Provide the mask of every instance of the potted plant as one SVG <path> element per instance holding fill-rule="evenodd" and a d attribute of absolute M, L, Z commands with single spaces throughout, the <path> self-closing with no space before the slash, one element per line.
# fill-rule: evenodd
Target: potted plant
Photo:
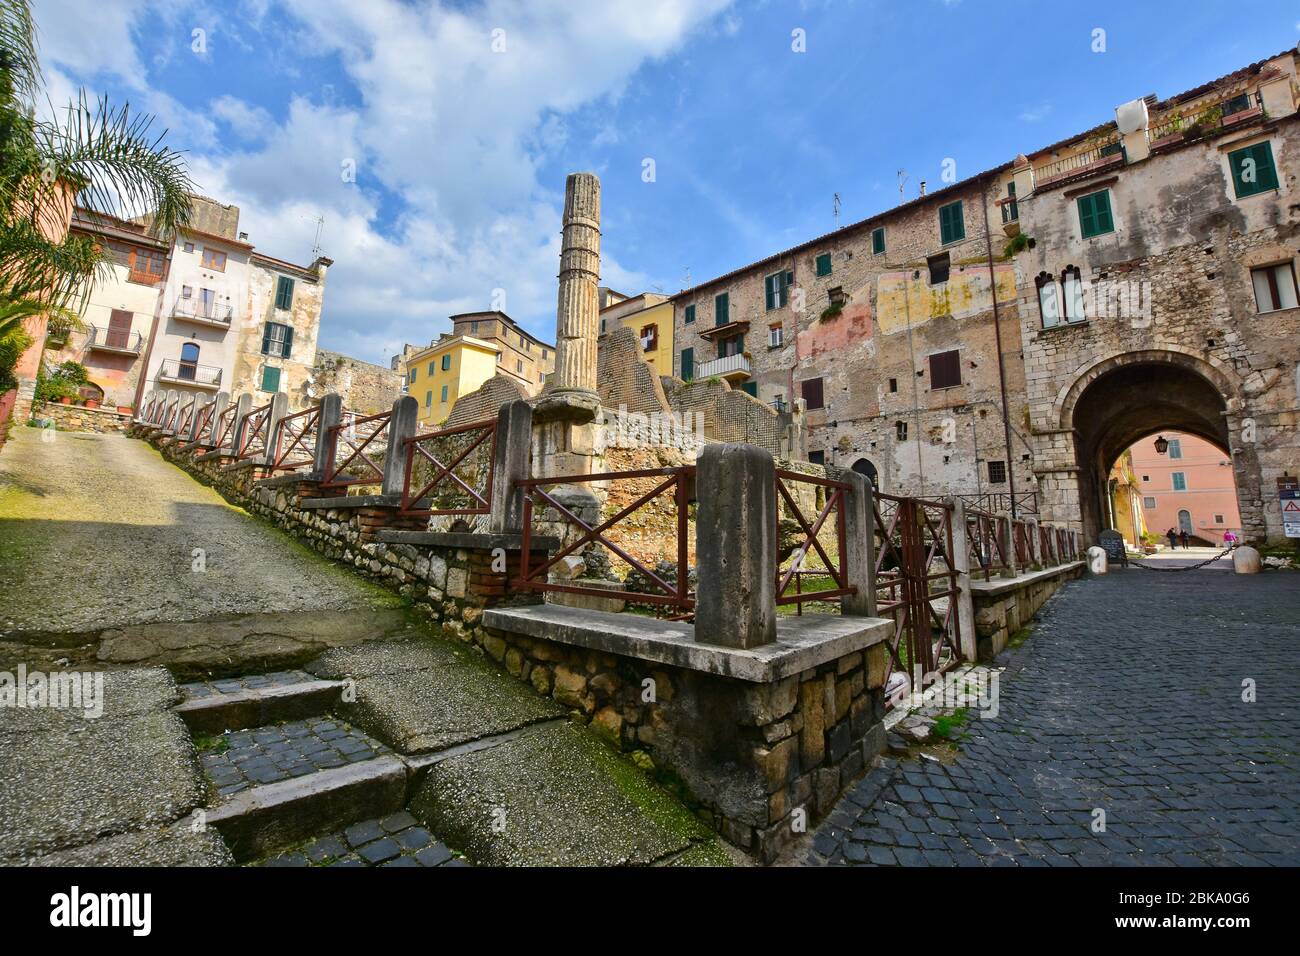
<path fill-rule="evenodd" d="M 87 397 L 84 402 L 86 409 L 98 409 L 100 406 L 100 402 L 96 399 Z"/>
<path fill-rule="evenodd" d="M 117 405 L 116 408 L 117 412 L 121 414 L 130 414 L 134 412 L 134 407 L 130 405 Z"/>

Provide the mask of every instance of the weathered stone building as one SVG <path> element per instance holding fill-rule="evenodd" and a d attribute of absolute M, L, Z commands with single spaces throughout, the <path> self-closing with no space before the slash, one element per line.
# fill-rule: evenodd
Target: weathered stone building
<path fill-rule="evenodd" d="M 678 377 L 727 380 L 767 403 L 806 402 L 810 460 L 852 467 L 873 477 L 882 490 L 927 495 L 1020 491 L 1016 506 L 1096 535 L 1103 525 L 1108 471 L 1126 447 L 1161 428 L 1187 430 L 1231 452 L 1246 539 L 1282 540 L 1277 481 L 1297 472 L 1300 335 L 1296 282 L 1298 101 L 1296 51 L 1289 51 L 1164 101 L 1149 97 L 1120 106 L 1115 120 L 957 184 L 712 280 L 674 296 Z"/>
<path fill-rule="evenodd" d="M 359 360 L 339 353 L 317 349 L 312 389 L 318 396 L 334 392 L 342 396 L 344 407 L 364 415 L 374 414 L 390 408 L 402 392 L 401 374 L 393 369 Z"/>

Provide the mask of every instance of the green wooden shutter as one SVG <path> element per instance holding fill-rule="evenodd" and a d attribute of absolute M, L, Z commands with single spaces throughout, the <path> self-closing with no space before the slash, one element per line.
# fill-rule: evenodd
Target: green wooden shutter
<path fill-rule="evenodd" d="M 728 324 L 729 318 L 729 293 L 722 293 L 715 297 L 715 325 L 720 326 Z"/>
<path fill-rule="evenodd" d="M 947 205 L 940 208 L 940 217 L 941 239 L 942 244 L 948 244 L 964 238 L 964 222 L 962 201 L 958 201 Z"/>
<path fill-rule="evenodd" d="M 290 326 L 284 326 L 284 337 L 281 355 L 285 358 L 290 357 L 292 350 L 294 329 Z"/>
<path fill-rule="evenodd" d="M 883 227 L 873 229 L 872 236 L 872 246 L 873 254 L 882 254 L 885 250 L 885 231 Z"/>
<path fill-rule="evenodd" d="M 816 267 L 816 275 L 820 277 L 830 275 L 832 271 L 832 258 L 830 253 L 817 256 L 815 261 Z"/>
<path fill-rule="evenodd" d="M 1092 195 L 1078 197 L 1077 204 L 1080 220 L 1081 235 L 1086 238 L 1097 234 L 1096 219 Z"/>
<path fill-rule="evenodd" d="M 752 381 L 748 381 L 741 384 L 741 390 L 753 397 L 757 398 L 757 383 Z"/>
<path fill-rule="evenodd" d="M 262 354 L 270 354 L 272 323 L 267 323 L 264 328 L 264 332 L 262 346 Z"/>
<path fill-rule="evenodd" d="M 278 368 L 266 366 L 263 370 L 261 386 L 261 390 L 267 392 L 274 393 L 279 391 L 281 370 Z"/>
<path fill-rule="evenodd" d="M 1113 231 L 1114 229 L 1108 189 L 1079 197 L 1077 203 L 1079 213 L 1081 234 L 1084 239 Z"/>
<path fill-rule="evenodd" d="M 1278 181 L 1270 143 L 1263 142 L 1229 153 L 1229 163 L 1231 168 L 1236 196 L 1239 198 L 1273 190 L 1278 188 Z M 1253 179 L 1247 179 L 1247 172 L 1252 161 L 1254 165 Z"/>
<path fill-rule="evenodd" d="M 275 306 L 280 309 L 288 310 L 292 308 L 292 304 L 294 287 L 294 281 L 284 276 L 280 276 L 278 279 Z"/>
<path fill-rule="evenodd" d="M 694 363 L 693 348 L 686 348 L 682 350 L 680 362 L 681 366 L 681 378 L 685 381 L 691 381 L 694 376 Z"/>
<path fill-rule="evenodd" d="M 765 309 L 770 310 L 777 308 L 777 275 L 772 275 L 765 278 L 764 282 L 765 288 Z"/>
<path fill-rule="evenodd" d="M 685 309 L 684 324 L 691 324 L 695 322 L 695 305 L 688 305 Z"/>

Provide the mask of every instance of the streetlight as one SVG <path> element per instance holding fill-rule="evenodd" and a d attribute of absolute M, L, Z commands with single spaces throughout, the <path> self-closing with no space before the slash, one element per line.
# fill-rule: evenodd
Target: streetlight
<path fill-rule="evenodd" d="M 1169 441 L 1161 435 L 1155 440 L 1154 445 L 1157 454 L 1163 455 L 1166 454 L 1169 446 Z"/>

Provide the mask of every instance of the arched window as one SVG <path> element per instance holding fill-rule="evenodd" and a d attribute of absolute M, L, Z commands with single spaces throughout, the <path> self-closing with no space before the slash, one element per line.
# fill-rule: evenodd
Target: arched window
<path fill-rule="evenodd" d="M 1084 298 L 1084 291 L 1080 271 L 1077 266 L 1070 265 L 1063 271 L 1061 280 L 1063 293 L 1064 317 L 1066 323 L 1078 323 L 1085 321 Z"/>
<path fill-rule="evenodd" d="M 878 474 L 876 466 L 869 460 L 865 458 L 860 458 L 852 465 L 852 470 L 868 478 L 873 488 L 878 488 Z"/>
<path fill-rule="evenodd" d="M 199 357 L 200 346 L 190 341 L 182 345 L 178 373 L 179 378 L 192 380 L 196 378 L 198 357 Z"/>
<path fill-rule="evenodd" d="M 1043 328 L 1050 328 L 1058 326 L 1061 320 L 1058 287 L 1054 277 L 1045 272 L 1041 272 L 1035 280 L 1042 323 Z"/>
<path fill-rule="evenodd" d="M 1187 509 L 1183 509 L 1178 512 L 1178 518 L 1179 530 L 1187 532 L 1190 536 L 1194 530 L 1190 513 Z"/>

